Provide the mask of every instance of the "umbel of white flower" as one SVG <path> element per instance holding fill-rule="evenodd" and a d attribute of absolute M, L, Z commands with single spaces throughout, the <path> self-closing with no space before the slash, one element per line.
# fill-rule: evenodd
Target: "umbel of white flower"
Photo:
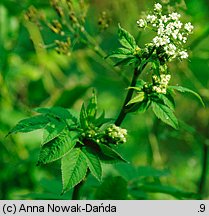
<path fill-rule="evenodd" d="M 161 47 L 163 48 L 165 53 L 168 55 L 168 59 L 171 60 L 177 57 L 181 59 L 185 59 L 189 57 L 187 52 L 183 47 L 184 45 L 187 41 L 188 36 L 192 33 L 193 29 L 194 28 L 190 22 L 183 24 L 180 20 L 181 15 L 179 13 L 173 12 L 169 14 L 163 14 L 162 10 L 164 9 L 160 3 L 155 3 L 154 8 L 153 14 L 149 14 L 143 19 L 139 19 L 137 22 L 138 27 L 141 28 L 145 29 L 147 27 L 151 28 L 155 33 L 156 31 L 156 36 L 153 38 L 151 43 L 149 44 L 156 48 Z"/>

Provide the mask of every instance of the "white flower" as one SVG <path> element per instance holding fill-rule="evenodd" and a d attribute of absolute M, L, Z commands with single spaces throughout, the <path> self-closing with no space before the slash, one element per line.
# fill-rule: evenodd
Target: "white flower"
<path fill-rule="evenodd" d="M 156 33 L 152 41 L 151 45 L 156 48 L 157 51 L 163 52 L 163 49 L 166 54 L 167 54 L 165 60 L 164 58 L 165 61 L 169 60 L 170 61 L 175 58 L 179 56 L 182 60 L 188 57 L 186 50 L 184 52 L 182 49 L 183 45 L 187 42 L 188 35 L 192 33 L 193 28 L 194 28 L 190 22 L 183 24 L 180 20 L 181 15 L 179 13 L 175 12 L 164 14 L 162 12 L 163 7 L 160 3 L 156 3 L 154 6 L 154 13 L 149 13 L 146 17 L 145 19 L 139 19 L 137 22 L 138 26 L 142 28 L 149 27 Z"/>
<path fill-rule="evenodd" d="M 173 20 L 178 20 L 181 16 L 181 15 L 175 12 L 174 12 L 170 14 L 169 13 L 169 17 Z"/>
<path fill-rule="evenodd" d="M 143 28 L 147 25 L 146 20 L 142 19 L 140 19 L 137 21 L 137 25 L 141 28 Z"/>
<path fill-rule="evenodd" d="M 164 32 L 164 27 L 160 26 L 158 29 L 158 35 L 162 35 Z"/>
<path fill-rule="evenodd" d="M 175 23 L 174 21 L 174 26 L 179 29 L 182 27 L 183 23 L 180 21 L 176 21 Z"/>
<path fill-rule="evenodd" d="M 188 58 L 188 53 L 185 51 L 180 51 L 179 54 L 181 59 L 185 59 Z"/>
<path fill-rule="evenodd" d="M 161 16 L 161 18 L 162 22 L 167 23 L 167 21 L 170 19 L 165 15 Z"/>
<path fill-rule="evenodd" d="M 176 52 L 176 48 L 177 49 L 175 45 L 173 44 L 167 44 L 169 45 L 164 48 L 164 49 L 166 53 L 170 56 L 175 56 Z"/>
<path fill-rule="evenodd" d="M 164 45 L 170 43 L 170 40 L 168 36 L 166 35 L 165 34 L 162 38 L 162 44 L 160 45 Z"/>
<path fill-rule="evenodd" d="M 163 10 L 162 9 L 162 5 L 160 3 L 156 3 L 154 6 L 154 10 L 159 11 Z"/>
<path fill-rule="evenodd" d="M 148 22 L 153 23 L 157 20 L 157 16 L 153 15 L 147 15 L 146 19 L 147 21 Z"/>
<path fill-rule="evenodd" d="M 189 22 L 184 25 L 184 29 L 188 31 L 189 33 L 192 32 L 193 28 L 194 28 L 192 24 Z"/>
<path fill-rule="evenodd" d="M 183 37 L 181 33 L 178 33 L 178 38 L 181 42 L 183 38 Z"/>
<path fill-rule="evenodd" d="M 158 93 L 166 94 L 166 90 L 171 77 L 171 75 L 167 74 L 161 74 L 160 77 L 156 75 L 154 75 L 152 76 L 154 83 L 152 87 L 152 90 Z"/>
<path fill-rule="evenodd" d="M 182 39 L 183 43 L 186 43 L 187 39 L 187 37 L 183 37 Z"/>

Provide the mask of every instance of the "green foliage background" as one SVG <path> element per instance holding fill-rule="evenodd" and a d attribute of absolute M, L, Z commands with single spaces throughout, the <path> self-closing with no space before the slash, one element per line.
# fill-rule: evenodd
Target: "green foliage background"
<path fill-rule="evenodd" d="M 0 199 L 70 199 L 71 191 L 61 196 L 61 181 L 59 164 L 55 163 L 45 166 L 37 167 L 36 163 L 39 152 L 39 145 L 42 135 L 40 131 L 27 134 L 19 134 L 5 138 L 9 130 L 20 120 L 33 114 L 32 109 L 36 107 L 61 106 L 79 111 L 81 104 L 91 96 L 92 86 L 97 90 L 99 107 L 105 110 L 107 117 L 116 117 L 122 105 L 128 86 L 126 79 L 130 79 L 132 72 L 129 68 L 114 69 L 113 65 L 102 58 L 86 45 L 76 46 L 70 56 L 58 55 L 53 48 L 46 50 L 36 45 L 42 40 L 40 32 L 33 26 L 28 26 L 24 19 L 25 12 L 32 5 L 46 13 L 48 17 L 53 17 L 52 9 L 48 1 L 34 0 L 25 0 L 20 2 L 16 0 L 1 0 L 0 5 L 0 156 Z M 209 145 L 209 25 L 209 4 L 207 0 L 186 0 L 185 4 L 180 1 L 182 7 L 187 8 L 185 18 L 189 19 L 195 27 L 194 33 L 188 43 L 188 48 L 192 51 L 188 62 L 176 62 L 169 66 L 173 77 L 173 84 L 182 84 L 196 91 L 202 96 L 206 106 L 204 109 L 193 96 L 177 95 L 176 116 L 181 120 L 180 129 L 175 130 L 156 119 L 150 111 L 143 114 L 130 114 L 121 125 L 128 130 L 128 139 L 126 144 L 120 146 L 119 151 L 130 164 L 105 165 L 102 185 L 91 176 L 88 177 L 86 184 L 82 189 L 82 197 L 88 199 L 193 199 L 200 198 L 209 199 L 209 165 L 204 189 L 200 192 L 199 183 L 202 170 L 203 145 Z M 134 0 L 130 1 L 125 0 L 115 1 L 108 0 L 104 1 L 95 0 L 90 2 L 85 27 L 107 54 L 118 47 L 117 34 L 116 35 L 118 23 L 128 30 L 137 38 L 139 45 L 143 45 L 150 36 L 145 33 L 139 33 L 136 22 L 143 10 L 152 7 L 153 1 Z M 104 10 L 110 19 L 109 27 L 102 32 L 98 22 L 99 18 Z M 42 30 L 45 43 L 50 44 L 54 39 L 54 35 L 45 26 Z M 114 189 L 116 193 L 109 193 Z"/>

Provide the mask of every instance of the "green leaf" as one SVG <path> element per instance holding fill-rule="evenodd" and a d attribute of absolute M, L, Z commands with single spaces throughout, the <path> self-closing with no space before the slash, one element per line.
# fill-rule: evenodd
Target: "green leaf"
<path fill-rule="evenodd" d="M 138 103 L 132 104 L 130 104 L 130 105 L 126 107 L 126 112 L 137 112 L 142 113 L 146 111 L 149 107 L 151 103 L 149 100 L 145 100 L 143 101 Z"/>
<path fill-rule="evenodd" d="M 74 148 L 76 149 L 71 150 L 66 156 L 62 158 L 61 167 L 62 175 L 63 189 L 63 193 L 69 190 L 75 186 L 83 180 L 86 175 L 87 171 L 87 165 L 85 157 L 81 150 L 78 148 Z"/>
<path fill-rule="evenodd" d="M 118 49 L 114 51 L 109 55 L 105 58 L 109 58 L 107 57 L 116 58 L 122 58 L 123 59 L 128 57 L 133 54 L 132 53 L 129 49 L 123 48 L 118 48 Z"/>
<path fill-rule="evenodd" d="M 14 128 L 12 128 L 8 134 L 8 135 L 13 133 L 22 132 L 29 132 L 39 129 L 44 128 L 49 122 L 49 118 L 43 115 L 38 115 L 36 116 L 35 116 L 22 120 L 19 122 L 17 124 Z"/>
<path fill-rule="evenodd" d="M 64 122 L 56 120 L 57 119 L 51 119 L 51 122 L 48 123 L 44 129 L 43 134 L 43 140 L 42 145 L 50 141 L 56 137 L 66 128 L 66 124 Z"/>
<path fill-rule="evenodd" d="M 119 25 L 118 36 L 119 34 L 119 40 L 122 46 L 123 46 L 129 49 L 135 49 L 136 47 L 136 42 L 134 38 L 129 32 L 124 29 Z"/>
<path fill-rule="evenodd" d="M 152 107 L 153 111 L 158 118 L 160 119 L 165 123 L 171 126 L 176 129 L 178 128 L 178 121 L 173 113 L 173 111 L 168 107 L 167 106 L 160 103 L 159 103 L 152 101 Z"/>
<path fill-rule="evenodd" d="M 205 107 L 205 105 L 200 95 L 194 91 L 190 89 L 180 86 L 170 86 L 167 88 L 172 89 L 173 89 L 183 93 L 187 92 L 192 94 L 197 97 L 203 106 Z"/>
<path fill-rule="evenodd" d="M 140 79 L 138 81 L 137 79 L 136 88 L 139 88 L 141 90 L 146 83 L 144 80 Z M 133 88 L 133 87 L 132 86 L 132 88 Z"/>
<path fill-rule="evenodd" d="M 64 121 L 71 120 L 72 123 L 77 124 L 77 119 L 74 115 L 73 116 L 69 110 L 61 107 L 50 107 L 48 108 L 36 108 L 35 110 L 36 112 L 50 115 L 53 117 L 54 117 L 64 120 Z"/>
<path fill-rule="evenodd" d="M 97 127 L 100 127 L 104 124 L 109 122 L 113 122 L 114 120 L 110 118 L 105 118 L 105 111 L 103 111 L 99 117 L 94 121 L 94 125 Z"/>
<path fill-rule="evenodd" d="M 141 102 L 140 102 L 138 106 L 137 112 L 142 113 L 144 113 L 149 107 L 151 103 L 150 100 L 145 100 Z"/>
<path fill-rule="evenodd" d="M 83 152 L 86 158 L 87 163 L 90 170 L 93 176 L 94 176 L 100 181 L 101 181 L 102 171 L 101 164 L 99 159 L 97 155 L 96 156 L 96 152 L 92 151 L 91 149 L 87 147 L 88 148 L 83 147 L 85 148 L 82 148 L 82 152 Z"/>
<path fill-rule="evenodd" d="M 98 153 L 100 154 L 97 156 L 101 157 L 99 158 L 105 162 L 110 163 L 119 162 L 123 162 L 127 163 L 128 162 L 124 159 L 123 159 L 121 155 L 112 148 L 106 145 L 102 144 L 98 144 L 101 152 L 103 154 Z"/>
<path fill-rule="evenodd" d="M 126 106 L 131 104 L 136 103 L 143 101 L 145 96 L 144 92 L 138 92 L 136 97 L 135 97 L 128 102 Z"/>
<path fill-rule="evenodd" d="M 157 94 L 157 97 L 168 107 L 173 111 L 174 111 L 175 107 L 175 103 L 173 97 L 169 94 L 164 95 L 166 94 Z"/>
<path fill-rule="evenodd" d="M 133 56 L 130 57 L 128 57 L 116 63 L 114 66 L 120 66 L 118 65 L 126 66 L 131 64 L 134 58 L 135 60 L 135 57 Z"/>
<path fill-rule="evenodd" d="M 88 122 L 87 117 L 88 119 L 86 110 L 84 104 L 84 102 L 81 108 L 80 115 L 80 120 L 81 128 L 85 129 L 84 130 L 88 128 Z"/>
<path fill-rule="evenodd" d="M 77 139 L 77 133 L 72 131 L 64 131 L 57 137 L 50 141 L 44 145 L 42 147 L 40 151 L 38 163 L 38 165 L 42 164 L 46 164 L 57 160 L 61 158 L 66 154 L 75 146 Z"/>
<path fill-rule="evenodd" d="M 127 181 L 122 178 L 123 177 L 117 176 L 119 177 L 109 177 L 106 179 L 104 181 L 97 189 L 95 195 L 95 199 L 100 200 L 126 200 L 127 198 L 128 192 L 127 185 Z"/>
<path fill-rule="evenodd" d="M 94 90 L 93 93 L 93 94 L 90 100 L 89 101 L 86 111 L 87 115 L 89 121 L 92 122 L 94 120 L 95 120 L 97 112 L 97 100 L 96 95 Z"/>

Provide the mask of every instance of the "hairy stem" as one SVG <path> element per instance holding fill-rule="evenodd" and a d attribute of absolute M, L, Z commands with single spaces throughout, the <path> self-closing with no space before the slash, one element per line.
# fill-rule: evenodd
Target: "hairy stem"
<path fill-rule="evenodd" d="M 130 88 L 128 91 L 128 92 L 125 99 L 121 110 L 115 122 L 115 125 L 120 126 L 123 121 L 128 113 L 126 110 L 126 106 L 127 104 L 131 99 L 133 95 L 134 91 L 134 89 Z M 135 87 L 137 82 L 137 80 L 139 76 L 140 75 L 147 64 L 148 63 L 144 64 L 140 69 L 135 68 L 132 79 L 130 86 L 131 87 Z"/>
<path fill-rule="evenodd" d="M 209 151 L 209 146 L 205 144 L 203 146 L 203 151 L 202 166 L 202 170 L 199 183 L 198 192 L 201 196 L 203 195 L 206 181 L 207 175 L 207 167 L 208 163 Z"/>

